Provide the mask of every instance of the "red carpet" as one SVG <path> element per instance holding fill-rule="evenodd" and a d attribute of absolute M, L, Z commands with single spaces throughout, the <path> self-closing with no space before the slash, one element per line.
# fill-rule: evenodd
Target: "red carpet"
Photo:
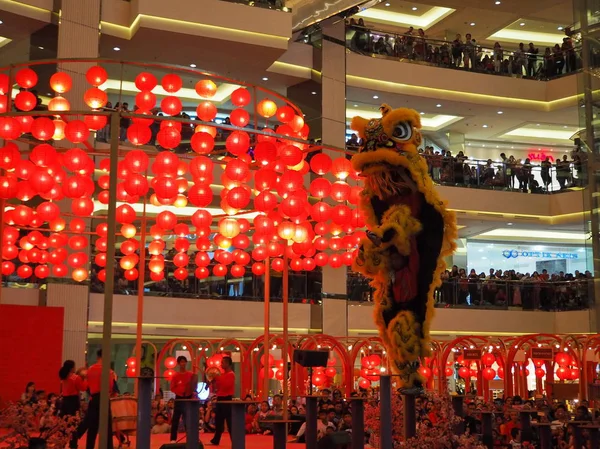
<path fill-rule="evenodd" d="M 273 447 L 273 440 L 272 436 L 254 435 L 248 435 L 246 438 L 246 449 L 268 449 Z M 164 443 L 169 443 L 169 435 L 163 434 L 151 435 L 151 449 L 159 449 Z M 225 433 L 221 440 L 221 444 L 217 447 L 224 449 L 231 449 L 231 441 L 228 433 Z M 213 434 L 201 434 L 200 439 L 207 449 L 214 446 L 210 446 L 206 444 L 212 438 Z M 288 443 L 287 447 L 291 449 L 305 449 L 305 444 L 292 443 Z M 85 435 L 79 442 L 79 448 L 85 447 Z M 131 437 L 131 449 L 135 448 L 135 437 Z M 185 434 L 179 434 L 180 442 L 185 442 Z M 117 444 L 115 438 L 115 449 Z"/>

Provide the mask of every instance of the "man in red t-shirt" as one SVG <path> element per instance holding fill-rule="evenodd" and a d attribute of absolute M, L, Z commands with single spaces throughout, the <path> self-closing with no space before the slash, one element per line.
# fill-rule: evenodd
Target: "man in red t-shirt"
<path fill-rule="evenodd" d="M 215 413 L 216 413 L 215 434 L 210 443 L 214 445 L 219 445 L 224 429 L 225 421 L 227 425 L 230 434 L 232 430 L 231 415 L 231 404 L 222 403 L 222 401 L 232 401 L 235 388 L 235 374 L 233 370 L 233 363 L 231 357 L 226 356 L 222 358 L 221 366 L 224 371 L 224 373 L 213 380 L 213 387 L 216 393 L 217 401 Z"/>
<path fill-rule="evenodd" d="M 171 436 L 170 434 L 171 443 L 175 443 L 177 438 L 177 432 L 181 416 L 184 415 L 185 403 L 179 400 L 184 399 L 191 399 L 193 394 L 193 388 L 192 383 L 193 373 L 186 370 L 188 359 L 184 356 L 180 356 L 176 359 L 180 370 L 173 375 L 170 385 L 170 390 L 176 395 L 174 409 L 171 424 Z"/>

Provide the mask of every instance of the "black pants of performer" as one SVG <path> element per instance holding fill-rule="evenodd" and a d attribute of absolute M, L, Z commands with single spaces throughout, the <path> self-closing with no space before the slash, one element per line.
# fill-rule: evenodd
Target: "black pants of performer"
<path fill-rule="evenodd" d="M 177 433 L 179 425 L 179 422 L 182 416 L 184 417 L 184 425 L 185 423 L 185 402 L 180 399 L 190 399 L 192 396 L 176 396 L 171 424 L 171 430 L 170 441 L 177 441 Z"/>
<path fill-rule="evenodd" d="M 231 396 L 225 396 L 221 397 L 218 397 L 216 404 L 215 417 L 215 428 L 216 426 L 215 434 L 211 441 L 212 444 L 219 445 L 222 435 L 224 431 L 225 421 L 227 424 L 230 435 L 232 431 L 232 409 L 231 404 L 225 404 L 219 401 L 230 401 L 234 398 Z"/>
<path fill-rule="evenodd" d="M 61 400 L 61 404 L 60 408 L 59 413 L 61 417 L 70 416 L 75 416 L 79 412 L 80 408 L 80 400 L 79 395 L 72 395 L 70 396 L 63 396 Z M 77 448 L 78 434 L 77 430 L 73 432 L 69 445 L 70 448 L 73 449 Z"/>
<path fill-rule="evenodd" d="M 100 394 L 93 394 L 89 403 L 87 412 L 77 431 L 76 436 L 78 440 L 87 430 L 86 449 L 95 449 L 96 439 L 98 434 L 100 422 Z M 113 441 L 112 437 L 113 433 L 112 428 L 112 417 L 109 406 L 108 426 L 107 437 L 108 435 L 107 449 L 113 449 Z"/>

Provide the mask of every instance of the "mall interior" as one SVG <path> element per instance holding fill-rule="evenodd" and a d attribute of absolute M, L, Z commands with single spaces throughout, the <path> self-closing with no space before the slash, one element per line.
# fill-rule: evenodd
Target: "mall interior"
<path fill-rule="evenodd" d="M 138 395 L 142 389 L 139 375 L 155 376 L 151 390 L 169 400 L 177 357 L 185 355 L 201 382 L 212 368 L 219 377 L 223 355 L 231 357 L 236 380 L 234 397 L 273 401 L 273 395 L 299 399 L 310 391 L 336 390 L 346 398 L 359 394 L 379 396 L 383 377 L 392 371 L 375 319 L 377 298 L 371 281 L 352 267 L 368 228 L 358 206 L 364 180 L 349 161 L 363 149 L 364 138 L 351 128 L 352 118 L 379 119 L 385 107 L 415 109 L 421 122 L 419 152 L 441 198 L 456 217 L 458 239 L 432 298 L 431 355 L 420 360 L 426 391 L 469 398 L 479 405 L 508 398 L 543 399 L 554 409 L 562 403 L 572 415 L 585 400 L 595 423 L 600 393 L 600 305 L 597 275 L 600 271 L 600 147 L 594 138 L 600 109 L 600 2 L 596 0 L 337 0 L 214 0 L 163 2 L 148 0 L 0 0 L 0 233 L 3 237 L 0 298 L 0 404 L 19 400 L 30 381 L 35 392 L 60 394 L 59 367 L 68 359 L 79 369 L 94 365 L 98 348 L 110 362 L 121 395 Z M 310 381 L 306 370 L 293 364 L 294 351 L 330 350 L 328 364 Z M 594 430 L 573 433 L 594 448 Z M 203 426 L 215 418 L 202 407 Z"/>

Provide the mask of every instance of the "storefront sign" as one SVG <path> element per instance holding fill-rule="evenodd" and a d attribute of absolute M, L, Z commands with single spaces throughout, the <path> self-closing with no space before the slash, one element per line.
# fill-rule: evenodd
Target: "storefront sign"
<path fill-rule="evenodd" d="M 503 257 L 508 259 L 521 257 L 526 258 L 532 258 L 555 259 L 578 259 L 578 253 L 547 252 L 539 251 L 530 251 L 508 250 L 504 250 L 502 253 Z"/>
<path fill-rule="evenodd" d="M 532 359 L 541 360 L 553 360 L 553 352 L 552 348 L 532 348 L 531 351 L 531 357 Z"/>
<path fill-rule="evenodd" d="M 532 152 L 528 153 L 528 158 L 532 161 L 541 161 L 539 162 L 546 160 L 546 158 L 548 158 L 550 162 L 554 162 L 554 160 L 555 160 L 553 156 L 542 151 L 540 152 Z"/>
<path fill-rule="evenodd" d="M 481 351 L 477 349 L 472 349 L 474 350 L 464 350 L 463 355 L 464 360 L 480 360 L 481 358 Z"/>

